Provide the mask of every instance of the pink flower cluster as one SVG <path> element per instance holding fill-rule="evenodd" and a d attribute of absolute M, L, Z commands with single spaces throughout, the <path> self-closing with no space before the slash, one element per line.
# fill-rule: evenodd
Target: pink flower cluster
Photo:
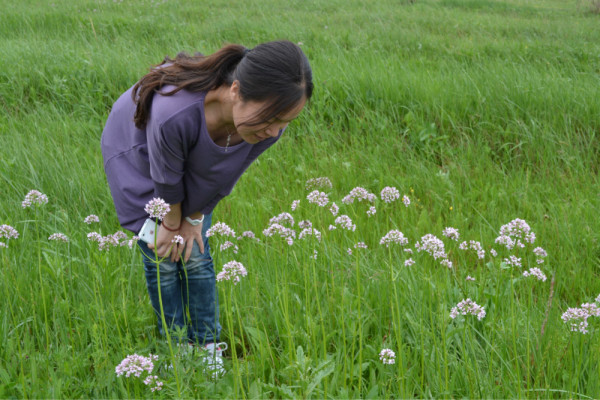
<path fill-rule="evenodd" d="M 415 264 L 415 261 L 411 258 L 409 258 L 404 261 L 404 266 L 409 267 L 407 266 L 411 266 Z"/>
<path fill-rule="evenodd" d="M 296 210 L 300 203 L 300 200 L 294 200 L 291 205 L 291 210 L 294 211 Z"/>
<path fill-rule="evenodd" d="M 440 258 L 445 259 L 447 256 L 445 252 L 445 248 L 444 244 L 440 239 L 435 236 L 431 234 L 426 234 L 425 236 L 421 237 L 421 241 L 416 243 L 415 246 L 418 252 L 425 251 L 436 259 Z"/>
<path fill-rule="evenodd" d="M 371 203 L 375 201 L 376 197 L 374 194 L 369 192 L 365 189 L 361 187 L 356 187 L 351 190 L 349 194 L 342 199 L 342 203 L 347 204 L 352 204 L 356 198 L 360 203 L 364 200 L 371 202 Z"/>
<path fill-rule="evenodd" d="M 331 189 L 333 185 L 330 179 L 326 177 L 320 177 L 316 178 L 312 178 L 310 179 L 306 182 L 306 190 L 312 190 L 318 188 L 320 188 Z"/>
<path fill-rule="evenodd" d="M 224 251 L 229 249 L 231 248 L 233 249 L 233 253 L 236 254 L 238 253 L 239 247 L 231 241 L 227 240 L 222 244 L 220 246 L 220 251 Z"/>
<path fill-rule="evenodd" d="M 313 225 L 311 221 L 309 220 L 303 220 L 299 222 L 298 227 L 301 229 L 311 228 Z"/>
<path fill-rule="evenodd" d="M 514 220 L 505 225 L 500 228 L 500 235 L 496 238 L 495 242 L 504 246 L 510 250 L 516 247 L 524 248 L 525 244 L 522 242 L 527 242 L 533 244 L 536 238 L 535 233 L 531 231 L 530 227 L 523 219 L 514 219 Z"/>
<path fill-rule="evenodd" d="M 544 262 L 544 258 L 547 257 L 547 253 L 544 249 L 540 247 L 536 247 L 533 251 L 534 254 L 538 257 L 536 261 L 539 265 L 540 264 Z"/>
<path fill-rule="evenodd" d="M 282 225 L 286 223 L 290 226 L 294 226 L 295 221 L 292 215 L 286 212 L 282 213 L 280 213 L 280 214 L 271 218 L 269 222 L 269 225 L 276 224 L 280 224 Z"/>
<path fill-rule="evenodd" d="M 53 233 L 48 239 L 48 240 L 55 241 L 69 242 L 69 240 L 67 236 L 65 234 L 61 233 Z"/>
<path fill-rule="evenodd" d="M 26 208 L 30 207 L 34 205 L 43 205 L 48 203 L 48 197 L 44 194 L 37 190 L 31 190 L 25 197 L 24 201 L 22 203 L 22 208 Z"/>
<path fill-rule="evenodd" d="M 235 237 L 236 235 L 234 230 L 232 229 L 226 224 L 222 222 L 218 222 L 206 231 L 206 237 L 210 237 L 216 234 L 220 235 L 221 236 L 226 236 Z"/>
<path fill-rule="evenodd" d="M 171 241 L 171 243 L 176 244 L 182 245 L 184 244 L 184 240 L 182 236 L 180 235 L 175 235 Z"/>
<path fill-rule="evenodd" d="M 383 348 L 379 354 L 380 359 L 383 364 L 390 365 L 395 364 L 395 356 L 396 358 L 395 352 L 388 348 Z"/>
<path fill-rule="evenodd" d="M 98 247 L 100 251 L 107 250 L 112 247 L 127 246 L 131 249 L 136 242 L 140 239 L 136 236 L 129 240 L 127 240 L 127 236 L 123 231 L 118 231 L 111 235 L 103 236 L 96 232 L 91 232 L 87 234 L 88 240 L 98 243 Z"/>
<path fill-rule="evenodd" d="M 124 375 L 127 377 L 134 376 L 139 378 L 145 370 L 149 375 L 153 371 L 154 367 L 153 361 L 157 360 L 159 356 L 150 354 L 149 357 L 144 357 L 137 354 L 128 355 L 120 364 L 116 366 L 115 370 L 117 377 Z"/>
<path fill-rule="evenodd" d="M 506 258 L 503 260 L 505 264 L 517 267 L 521 267 L 522 265 L 522 259 L 514 255 L 512 255 L 508 258 Z"/>
<path fill-rule="evenodd" d="M 349 216 L 345 215 L 341 215 L 335 219 L 335 222 L 336 226 L 339 226 L 344 229 L 352 231 L 355 231 L 356 227 L 356 226 L 352 221 Z"/>
<path fill-rule="evenodd" d="M 539 280 L 544 281 L 548 280 L 547 279 L 546 275 L 538 268 L 531 268 L 527 271 L 523 271 L 523 276 L 528 277 L 530 276 L 535 277 Z"/>
<path fill-rule="evenodd" d="M 308 236 L 312 235 L 313 236 L 320 242 L 322 237 L 321 233 L 317 230 L 311 227 L 308 227 L 303 229 L 300 233 L 298 237 L 299 239 L 303 239 Z"/>
<path fill-rule="evenodd" d="M 156 218 L 162 221 L 166 215 L 170 212 L 170 205 L 161 198 L 154 198 L 146 204 L 144 209 L 152 218 Z"/>
<path fill-rule="evenodd" d="M 407 207 L 409 206 L 411 202 L 408 196 L 404 195 L 402 200 L 403 204 Z"/>
<path fill-rule="evenodd" d="M 335 204 L 337 203 L 332 203 L 330 209 L 329 209 L 333 216 L 336 216 L 339 212 L 339 207 Z"/>
<path fill-rule="evenodd" d="M 467 243 L 468 242 L 464 241 L 459 245 L 459 249 L 464 250 L 468 250 L 470 249 L 476 251 L 479 259 L 483 259 L 485 256 L 485 251 L 482 247 L 481 243 L 473 240 L 471 240 Z"/>
<path fill-rule="evenodd" d="M 247 276 L 247 271 L 243 265 L 239 262 L 235 261 L 230 261 L 224 265 L 223 269 L 216 277 L 216 281 L 221 282 L 219 281 L 232 280 L 234 285 L 238 283 L 243 276 Z"/>
<path fill-rule="evenodd" d="M 394 187 L 388 187 L 390 186 L 383 188 L 380 194 L 380 196 L 381 200 L 387 203 L 391 203 L 400 198 L 400 194 L 398 190 Z"/>
<path fill-rule="evenodd" d="M 589 317 L 600 317 L 600 309 L 596 303 L 583 303 L 580 308 L 568 308 L 567 311 L 562 314 L 561 318 L 564 322 L 564 323 L 568 324 L 571 331 L 578 331 L 584 334 L 588 333 L 588 321 Z M 596 301 L 600 300 L 597 297 Z"/>
<path fill-rule="evenodd" d="M 118 378 L 124 375 L 126 378 L 133 377 L 140 378 L 145 371 L 148 374 L 143 381 L 144 384 L 150 387 L 151 391 L 157 391 L 162 389 L 163 384 L 156 375 L 151 375 L 154 368 L 154 363 L 152 362 L 158 360 L 158 356 L 150 354 L 149 357 L 145 357 L 135 354 L 129 355 L 115 368 L 115 372 Z"/>
<path fill-rule="evenodd" d="M 366 212 L 368 216 L 372 216 L 376 214 L 376 207 L 372 206 L 366 211 L 368 212 Z"/>
<path fill-rule="evenodd" d="M 469 314 L 477 316 L 478 320 L 482 320 L 486 315 L 486 311 L 485 313 L 484 307 L 480 306 L 474 302 L 469 298 L 467 298 L 458 303 L 455 307 L 452 308 L 450 315 L 451 318 L 454 319 L 460 314 L 465 315 Z"/>
<path fill-rule="evenodd" d="M 260 241 L 260 239 L 256 237 L 256 235 L 251 231 L 244 231 L 241 236 L 240 235 L 237 239 L 238 241 L 244 238 L 252 239 L 256 241 Z"/>
<path fill-rule="evenodd" d="M 272 224 L 267 228 L 263 230 L 263 235 L 270 237 L 276 234 L 285 239 L 290 246 L 294 244 L 294 240 L 296 237 L 296 233 L 293 229 L 285 227 L 279 224 Z"/>
<path fill-rule="evenodd" d="M 99 218 L 97 215 L 91 214 L 92 215 L 88 215 L 84 220 L 84 223 L 89 224 L 93 223 L 97 223 L 99 222 Z"/>
<path fill-rule="evenodd" d="M 0 225 L 0 239 L 4 238 L 8 240 L 13 239 L 15 239 L 19 237 L 19 233 L 16 229 L 9 225 L 3 224 L 5 225 Z M 0 248 L 4 248 L 8 247 L 6 243 L 4 242 L 0 242 Z"/>
<path fill-rule="evenodd" d="M 380 239 L 380 245 L 384 245 L 388 248 L 390 244 L 395 243 L 399 244 L 403 246 L 408 244 L 408 240 L 401 231 L 397 230 L 390 230 L 387 234 Z"/>
<path fill-rule="evenodd" d="M 325 207 L 329 202 L 329 199 L 326 193 L 318 191 L 319 190 L 315 190 L 313 191 L 307 195 L 307 199 L 309 203 L 316 204 L 321 207 Z"/>
<path fill-rule="evenodd" d="M 460 236 L 458 229 L 451 227 L 446 227 L 443 231 L 443 235 L 451 239 L 451 240 L 458 241 L 458 240 Z"/>

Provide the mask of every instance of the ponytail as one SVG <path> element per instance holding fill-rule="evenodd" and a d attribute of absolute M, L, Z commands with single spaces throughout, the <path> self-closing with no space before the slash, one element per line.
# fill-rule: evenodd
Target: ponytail
<path fill-rule="evenodd" d="M 244 57 L 248 49 L 240 45 L 227 45 L 211 55 L 205 56 L 198 54 L 190 56 L 185 53 L 179 53 L 174 60 L 166 56 L 161 64 L 153 69 L 147 74 L 134 86 L 132 94 L 133 100 L 136 104 L 136 110 L 134 116 L 134 121 L 137 128 L 142 129 L 146 125 L 154 93 L 159 93 L 166 96 L 172 95 L 183 89 L 195 92 L 214 90 L 224 84 L 230 85 L 232 81 L 232 74 L 236 66 Z M 160 92 L 160 89 L 167 85 L 173 85 L 177 87 L 169 92 Z"/>

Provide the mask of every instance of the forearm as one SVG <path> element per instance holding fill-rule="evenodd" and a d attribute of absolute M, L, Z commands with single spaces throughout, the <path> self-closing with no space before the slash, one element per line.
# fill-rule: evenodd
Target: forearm
<path fill-rule="evenodd" d="M 170 210 L 163 219 L 163 224 L 168 228 L 172 229 L 176 229 L 180 227 L 182 218 L 181 209 L 181 203 L 180 203 L 170 205 Z"/>

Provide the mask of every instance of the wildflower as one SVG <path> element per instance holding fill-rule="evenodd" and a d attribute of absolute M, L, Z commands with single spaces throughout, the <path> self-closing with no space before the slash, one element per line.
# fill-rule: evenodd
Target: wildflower
<path fill-rule="evenodd" d="M 407 249 L 404 249 L 404 251 L 410 254 L 413 254 L 413 250 L 409 248 L 405 248 Z"/>
<path fill-rule="evenodd" d="M 48 197 L 44 194 L 40 192 L 37 190 L 31 190 L 25 197 L 24 201 L 22 203 L 22 208 L 27 208 L 32 206 L 33 205 L 43 205 L 48 203 Z"/>
<path fill-rule="evenodd" d="M 145 357 L 135 354 L 129 355 L 115 368 L 116 375 L 119 377 L 125 374 L 125 377 L 129 377 L 132 375 L 136 377 L 140 377 L 145 370 L 149 375 L 151 373 L 154 367 L 153 361 L 157 361 L 158 356 L 150 354 L 149 357 Z"/>
<path fill-rule="evenodd" d="M 19 233 L 16 229 L 9 225 L 0 225 L 0 238 L 13 239 L 15 239 L 19 237 Z"/>
<path fill-rule="evenodd" d="M 235 231 L 232 229 L 226 224 L 222 222 L 218 222 L 206 231 L 206 237 L 210 237 L 216 234 L 223 236 L 228 236 L 235 237 Z"/>
<path fill-rule="evenodd" d="M 390 364 L 395 364 L 395 353 L 391 349 L 385 348 L 384 350 L 383 348 L 379 354 L 379 357 L 383 364 L 392 365 Z"/>
<path fill-rule="evenodd" d="M 498 256 L 497 255 L 497 251 L 496 250 L 492 248 L 491 250 L 490 248 L 490 254 L 494 257 Z"/>
<path fill-rule="evenodd" d="M 67 236 L 62 233 L 54 233 L 47 239 L 49 240 L 53 240 L 57 241 L 68 242 L 69 240 Z"/>
<path fill-rule="evenodd" d="M 371 206 L 367 212 L 366 212 L 368 216 L 372 216 L 375 215 L 376 211 L 376 208 L 373 206 Z"/>
<path fill-rule="evenodd" d="M 458 231 L 458 229 L 450 227 L 446 227 L 443 232 L 443 235 L 451 239 L 451 240 L 458 241 L 460 235 Z"/>
<path fill-rule="evenodd" d="M 122 231 L 117 231 L 112 235 L 115 240 L 119 242 L 127 238 L 127 235 Z"/>
<path fill-rule="evenodd" d="M 342 199 L 343 204 L 352 204 L 356 198 L 360 202 L 366 200 L 370 202 L 374 202 L 376 196 L 365 189 L 361 187 L 356 187 L 351 190 L 349 194 Z"/>
<path fill-rule="evenodd" d="M 330 179 L 326 177 L 319 177 L 317 178 L 313 178 L 309 179 L 306 183 L 306 190 L 312 190 L 318 188 L 322 188 L 331 189 L 332 187 L 332 183 Z"/>
<path fill-rule="evenodd" d="M 505 225 L 500 228 L 500 234 L 496 239 L 496 243 L 506 246 L 510 250 L 516 246 L 522 248 L 526 245 L 521 241 L 524 241 L 533 244 L 536 238 L 535 233 L 531 231 L 530 227 L 523 219 L 514 219 L 514 220 Z"/>
<path fill-rule="evenodd" d="M 127 245 L 131 250 L 135 244 L 136 244 L 139 239 L 139 237 L 137 236 L 133 236 L 132 239 L 131 239 L 127 241 Z"/>
<path fill-rule="evenodd" d="M 458 303 L 457 306 L 452 308 L 450 315 L 451 318 L 454 319 L 460 314 L 465 315 L 469 314 L 477 316 L 478 320 L 482 320 L 486 315 L 484 308 L 478 305 L 469 298 L 467 298 Z"/>
<path fill-rule="evenodd" d="M 96 215 L 93 214 L 88 216 L 84 219 L 84 223 L 88 224 L 95 223 L 93 222 L 98 223 L 99 221 L 99 217 Z"/>
<path fill-rule="evenodd" d="M 0 248 L 6 248 L 9 247 L 5 244 L 7 243 L 2 242 L 0 242 Z"/>
<path fill-rule="evenodd" d="M 408 196 L 404 195 L 402 200 L 403 204 L 407 207 L 409 206 L 411 202 Z"/>
<path fill-rule="evenodd" d="M 102 236 L 99 233 L 95 232 L 91 232 L 87 234 L 87 236 L 88 240 L 92 241 L 99 242 L 102 240 Z"/>
<path fill-rule="evenodd" d="M 275 224 L 279 224 L 283 225 L 285 223 L 289 224 L 290 226 L 294 226 L 294 219 L 291 214 L 285 212 L 271 218 L 269 222 L 269 225 Z"/>
<path fill-rule="evenodd" d="M 156 218 L 162 221 L 166 214 L 170 212 L 170 205 L 160 198 L 154 198 L 149 201 L 146 205 L 144 209 L 152 218 Z"/>
<path fill-rule="evenodd" d="M 386 187 L 381 191 L 380 195 L 381 199 L 382 200 L 387 203 L 390 203 L 398 199 L 399 199 L 400 195 L 399 191 L 394 187 Z"/>
<path fill-rule="evenodd" d="M 239 249 L 239 247 L 232 242 L 230 241 L 225 241 L 224 243 L 220 245 L 220 251 L 224 251 L 230 248 L 233 248 L 233 253 L 237 254 Z"/>
<path fill-rule="evenodd" d="M 405 266 L 407 267 L 415 264 L 415 261 L 411 258 L 409 258 L 405 260 L 404 265 Z"/>
<path fill-rule="evenodd" d="M 308 220 L 303 220 L 298 223 L 298 227 L 301 229 L 311 228 L 312 226 L 312 222 Z"/>
<path fill-rule="evenodd" d="M 158 376 L 154 375 L 148 375 L 144 381 L 143 381 L 145 385 L 150 386 L 150 388 L 152 392 L 161 390 L 163 385 L 163 382 L 158 380 Z"/>
<path fill-rule="evenodd" d="M 504 261 L 507 265 L 517 266 L 520 267 L 522 266 L 521 261 L 522 259 L 515 256 L 516 255 L 511 255 L 510 258 L 505 258 Z"/>
<path fill-rule="evenodd" d="M 466 277 L 467 282 L 468 281 L 474 281 L 477 280 L 469 275 Z"/>
<path fill-rule="evenodd" d="M 452 268 L 453 264 L 449 259 L 445 258 L 440 261 L 441 266 L 442 265 L 445 266 L 450 269 Z"/>
<path fill-rule="evenodd" d="M 293 244 L 293 240 L 296 236 L 296 232 L 293 229 L 285 227 L 279 224 L 273 224 L 264 230 L 263 229 L 263 234 L 268 237 L 272 236 L 277 233 L 280 237 L 285 238 L 289 246 Z"/>
<path fill-rule="evenodd" d="M 436 259 L 441 258 L 446 258 L 444 243 L 437 237 L 431 234 L 427 234 L 421 238 L 421 242 L 418 242 L 414 245 L 418 252 L 425 251 Z"/>
<path fill-rule="evenodd" d="M 295 211 L 299 205 L 300 204 L 300 200 L 294 200 L 291 205 L 291 211 Z"/>
<path fill-rule="evenodd" d="M 334 225 L 332 225 L 330 224 L 328 228 L 330 231 L 337 229 L 338 228 Z"/>
<path fill-rule="evenodd" d="M 216 277 L 216 281 L 233 280 L 234 284 L 237 284 L 243 276 L 247 276 L 247 272 L 243 265 L 239 262 L 235 261 L 230 261 L 224 265 L 223 269 Z"/>
<path fill-rule="evenodd" d="M 350 256 L 351 255 L 353 254 L 352 250 L 353 249 L 349 248 L 348 247 L 347 252 Z"/>
<path fill-rule="evenodd" d="M 384 243 L 387 248 L 392 243 L 397 243 L 403 246 L 407 244 L 408 244 L 408 240 L 404 235 L 403 233 L 398 230 L 390 230 L 385 236 L 381 238 L 380 243 L 380 245 L 384 245 Z"/>
<path fill-rule="evenodd" d="M 305 238 L 307 236 L 311 235 L 315 236 L 318 240 L 320 243 L 321 239 L 321 233 L 317 230 L 311 227 L 309 227 L 302 230 L 299 235 L 298 238 L 301 239 Z"/>
<path fill-rule="evenodd" d="M 366 249 L 369 247 L 363 242 L 359 242 L 354 245 L 354 248 L 361 249 Z"/>
<path fill-rule="evenodd" d="M 538 268 L 532 268 L 527 271 L 523 272 L 523 276 L 527 277 L 529 276 L 533 276 L 542 281 L 546 281 L 547 279 L 546 275 Z"/>
<path fill-rule="evenodd" d="M 339 207 L 335 204 L 337 203 L 332 203 L 332 204 L 329 210 L 333 214 L 331 215 L 337 216 L 337 215 L 339 211 Z"/>
<path fill-rule="evenodd" d="M 540 247 L 536 247 L 533 251 L 533 253 L 539 258 L 535 261 L 539 264 L 543 263 L 544 261 L 543 257 L 544 258 L 547 257 L 547 253 L 544 249 Z"/>
<path fill-rule="evenodd" d="M 479 259 L 483 259 L 485 256 L 485 249 L 484 251 L 481 245 L 481 244 L 482 243 L 472 240 L 467 243 L 466 241 L 462 242 L 459 246 L 459 249 L 464 250 L 466 250 L 471 249 L 476 251 Z"/>
<path fill-rule="evenodd" d="M 178 235 L 175 235 L 171 241 L 171 243 L 183 245 L 184 244 L 184 240 L 182 236 Z"/>
<path fill-rule="evenodd" d="M 256 235 L 251 231 L 244 231 L 241 236 L 240 235 L 237 239 L 238 241 L 244 238 L 247 238 L 252 239 L 256 241 L 260 241 L 260 239 L 256 237 Z"/>
<path fill-rule="evenodd" d="M 562 314 L 561 319 L 569 325 L 571 331 L 578 331 L 584 334 L 589 332 L 587 331 L 588 323 L 587 321 L 589 317 L 593 316 L 597 317 L 600 316 L 600 309 L 597 304 L 593 303 L 583 303 L 580 308 L 568 308 L 566 312 Z"/>
<path fill-rule="evenodd" d="M 315 190 L 313 191 L 307 195 L 307 199 L 309 203 L 316 204 L 319 206 L 324 207 L 328 204 L 329 200 L 327 194 L 323 192 L 317 191 L 319 190 Z"/>
<path fill-rule="evenodd" d="M 311 256 L 312 258 L 316 260 L 317 259 L 318 251 L 316 250 L 314 250 L 313 256 Z"/>
<path fill-rule="evenodd" d="M 347 215 L 341 215 L 335 219 L 335 224 L 340 226 L 344 229 L 352 231 L 355 231 L 356 227 L 356 226 L 352 221 Z"/>

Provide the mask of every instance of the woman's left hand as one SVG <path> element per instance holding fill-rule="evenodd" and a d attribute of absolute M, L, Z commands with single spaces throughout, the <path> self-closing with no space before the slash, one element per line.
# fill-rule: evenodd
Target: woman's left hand
<path fill-rule="evenodd" d="M 194 240 L 198 243 L 201 253 L 204 253 L 204 244 L 202 234 L 203 224 L 201 224 L 194 226 L 190 224 L 187 220 L 183 219 L 179 232 L 179 235 L 184 239 L 184 244 L 179 244 L 175 246 L 171 254 L 171 260 L 175 262 L 179 261 L 182 254 L 185 250 L 184 262 L 188 261 L 192 252 Z"/>

